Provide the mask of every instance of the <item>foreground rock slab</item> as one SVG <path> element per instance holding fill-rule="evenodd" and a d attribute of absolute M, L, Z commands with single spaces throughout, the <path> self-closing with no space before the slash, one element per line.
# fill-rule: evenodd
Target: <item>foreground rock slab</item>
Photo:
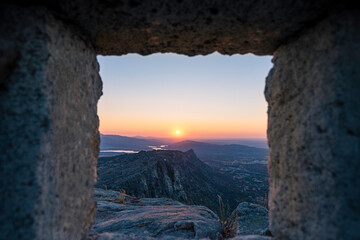
<path fill-rule="evenodd" d="M 269 225 L 269 221 L 268 210 L 262 206 L 246 202 L 241 202 L 238 206 L 232 213 L 227 222 L 227 227 L 229 230 L 231 237 L 237 236 L 250 235 L 255 234 L 264 235 L 268 229 Z M 243 239 L 241 238 L 235 238 L 238 239 Z"/>
<path fill-rule="evenodd" d="M 219 218 L 212 211 L 205 207 L 192 205 L 185 205 L 179 202 L 165 198 L 156 199 L 154 198 L 145 198 L 139 199 L 126 195 L 120 196 L 116 191 L 96 189 L 95 193 L 98 205 L 96 221 L 90 239 L 99 239 L 97 240 L 107 239 L 111 240 L 120 239 L 199 239 L 203 238 L 208 239 L 215 239 L 221 235 L 222 227 Z"/>

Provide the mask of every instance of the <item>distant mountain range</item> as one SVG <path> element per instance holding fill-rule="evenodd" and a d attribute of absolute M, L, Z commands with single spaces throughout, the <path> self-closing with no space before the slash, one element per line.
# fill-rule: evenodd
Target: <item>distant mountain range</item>
<path fill-rule="evenodd" d="M 100 134 L 100 149 L 103 150 L 114 150 L 118 149 L 125 150 L 132 150 L 137 151 L 144 150 L 148 150 L 152 149 L 148 146 L 161 146 L 159 145 L 167 144 L 166 140 L 158 139 L 153 139 L 151 138 L 145 139 L 133 137 L 129 137 L 117 135 L 108 135 Z"/>
<path fill-rule="evenodd" d="M 268 152 L 268 148 L 261 148 L 237 144 L 220 144 L 223 143 L 229 143 L 242 141 L 251 143 L 254 145 L 264 145 L 264 140 L 229 140 L 220 140 L 212 139 L 206 141 L 211 141 L 212 143 L 207 142 L 193 141 L 189 140 L 178 142 L 174 139 L 152 138 L 128 137 L 117 135 L 107 135 L 101 134 L 100 148 L 102 152 L 100 156 L 114 155 L 114 153 L 108 153 L 111 150 L 126 150 L 139 151 L 144 150 L 146 151 L 154 149 L 168 149 L 185 151 L 193 149 L 196 153 L 202 160 L 211 160 L 210 156 L 220 156 L 224 154 L 230 160 L 242 158 L 255 157 L 258 159 L 266 159 Z M 208 159 L 202 159 L 204 157 Z"/>
<path fill-rule="evenodd" d="M 111 157 L 98 158 L 98 179 L 96 186 L 100 188 L 105 188 L 115 190 L 125 189 L 127 194 L 139 197 L 149 197 L 153 198 L 168 197 L 187 204 L 204 205 L 219 213 L 219 203 L 218 194 L 222 197 L 224 203 L 228 203 L 232 211 L 240 202 L 248 200 L 247 196 L 238 187 L 238 183 L 228 176 L 218 171 L 204 163 L 197 157 L 193 150 L 185 152 L 170 150 L 162 151 L 142 151 L 136 154 L 127 154 Z"/>
<path fill-rule="evenodd" d="M 207 162 L 220 160 L 222 161 L 226 160 L 227 161 L 242 160 L 243 162 L 247 162 L 255 160 L 263 160 L 266 162 L 267 157 L 269 153 L 268 149 L 251 147 L 243 145 L 234 144 L 226 145 L 221 145 L 201 142 L 191 141 L 184 141 L 175 143 L 168 145 L 167 149 L 185 151 L 193 149 L 200 159 Z"/>
<path fill-rule="evenodd" d="M 235 144 L 225 145 L 220 145 L 201 142 L 192 141 L 186 140 L 188 141 L 184 141 L 168 145 L 167 149 L 172 150 L 189 151 L 187 150 L 193 149 L 199 158 L 206 162 L 223 161 L 239 161 L 243 163 L 251 163 L 255 161 L 260 162 L 265 162 L 266 164 L 268 153 L 268 149 L 258 148 Z"/>
<path fill-rule="evenodd" d="M 268 149 L 268 146 L 267 139 L 258 138 L 250 139 L 243 138 L 239 139 L 194 139 L 192 140 L 202 142 L 215 144 L 222 145 L 230 145 L 232 144 L 243 145 L 251 147 L 261 148 Z"/>

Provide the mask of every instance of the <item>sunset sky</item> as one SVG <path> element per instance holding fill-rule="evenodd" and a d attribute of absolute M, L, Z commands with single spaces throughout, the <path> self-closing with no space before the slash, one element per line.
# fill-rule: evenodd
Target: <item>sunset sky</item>
<path fill-rule="evenodd" d="M 115 134 L 127 136 L 176 137 L 189 139 L 202 138 L 265 138 L 266 134 L 267 116 L 266 117 L 267 105 L 263 94 L 265 83 L 265 78 L 272 66 L 270 56 L 260 57 L 248 54 L 244 55 L 223 56 L 217 53 L 206 56 L 189 57 L 170 53 L 166 54 L 155 54 L 148 56 L 142 56 L 133 54 L 117 57 L 106 57 L 98 56 L 100 67 L 100 72 L 103 82 L 103 95 L 98 104 L 98 112 L 100 119 L 100 132 L 104 134 Z"/>

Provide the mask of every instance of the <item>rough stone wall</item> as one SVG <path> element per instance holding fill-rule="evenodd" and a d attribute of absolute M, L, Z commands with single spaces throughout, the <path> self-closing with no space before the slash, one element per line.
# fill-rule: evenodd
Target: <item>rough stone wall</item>
<path fill-rule="evenodd" d="M 174 52 L 189 55 L 207 54 L 217 51 L 223 54 L 232 54 L 239 53 L 244 54 L 250 52 L 263 55 L 272 53 L 286 37 L 297 31 L 310 22 L 315 21 L 330 11 L 336 1 L 328 0 L 303 0 L 299 1 L 267 0 L 226 0 L 155 0 L 103 1 L 104 0 L 83 1 L 79 8 L 79 1 L 72 0 L 66 4 L 57 4 L 66 14 L 58 13 L 65 18 L 69 18 L 78 26 L 87 33 L 98 54 L 109 55 L 118 55 L 130 53 L 149 54 L 159 52 Z"/>
<path fill-rule="evenodd" d="M 94 220 L 95 208 L 92 192 L 99 142 L 96 103 L 102 91 L 95 54 L 124 54 L 132 52 L 147 54 L 158 52 L 175 52 L 189 55 L 206 54 L 216 51 L 226 54 L 242 53 L 271 54 L 275 51 L 274 66 L 267 80 L 266 97 L 269 104 L 269 125 L 268 134 L 271 151 L 269 164 L 270 182 L 270 228 L 277 239 L 359 239 L 360 217 L 360 177 L 360 139 L 360 100 L 359 96 L 360 58 L 359 12 L 334 13 L 350 8 L 346 1 L 284 1 L 280 0 L 208 1 L 173 0 L 153 1 L 50 0 L 46 1 L 7 1 L 19 6 L 0 5 L 0 164 L 0 239 L 82 239 Z M 84 41 L 95 47 L 93 52 Z"/>
<path fill-rule="evenodd" d="M 274 236 L 278 239 L 360 239 L 360 120 L 360 31 L 360 12 L 354 10 L 335 15 L 306 30 L 279 48 L 275 53 L 273 60 L 274 66 L 267 79 L 265 94 L 269 104 L 268 113 L 268 136 L 271 153 L 268 165 L 270 178 L 270 228 Z"/>
<path fill-rule="evenodd" d="M 0 24 L 0 54 L 0 159 L 0 239 L 82 239 L 94 221 L 96 207 L 93 197 L 93 187 L 96 171 L 96 161 L 99 149 L 99 141 L 97 107 L 97 101 L 101 94 L 101 81 L 98 73 L 99 69 L 95 54 L 82 40 L 49 14 L 44 8 L 21 8 L 2 5 L 0 9 L 1 22 L 10 24 Z"/>
<path fill-rule="evenodd" d="M 44 1 L 36 0 L 21 1 L 17 0 L 2 0 L 8 2 L 28 5 L 35 4 L 45 6 L 54 14 L 79 31 L 94 47 L 97 54 L 108 55 L 120 55 L 130 53 L 149 54 L 159 52 L 172 52 L 189 55 L 207 54 L 217 51 L 223 54 L 253 53 L 261 55 L 271 54 L 290 36 L 339 10 L 350 6 L 350 1 L 326 0 L 295 0 L 291 1 L 277 0 L 150 0 L 51 0 Z"/>

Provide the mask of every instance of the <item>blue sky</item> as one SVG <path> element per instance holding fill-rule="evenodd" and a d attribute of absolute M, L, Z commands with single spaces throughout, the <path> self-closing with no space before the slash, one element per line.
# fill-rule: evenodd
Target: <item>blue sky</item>
<path fill-rule="evenodd" d="M 251 54 L 227 56 L 216 53 L 210 55 L 191 57 L 168 53 L 143 56 L 135 54 L 114 57 L 110 56 L 97 56 L 100 64 L 100 72 L 103 82 L 103 94 L 98 105 L 98 112 L 100 119 L 100 132 L 107 134 L 115 134 L 131 136 L 175 137 L 174 132 L 181 129 L 181 137 L 194 138 L 252 138 L 266 137 L 266 117 L 267 105 L 263 94 L 265 79 L 272 65 L 270 56 L 260 57 Z"/>

